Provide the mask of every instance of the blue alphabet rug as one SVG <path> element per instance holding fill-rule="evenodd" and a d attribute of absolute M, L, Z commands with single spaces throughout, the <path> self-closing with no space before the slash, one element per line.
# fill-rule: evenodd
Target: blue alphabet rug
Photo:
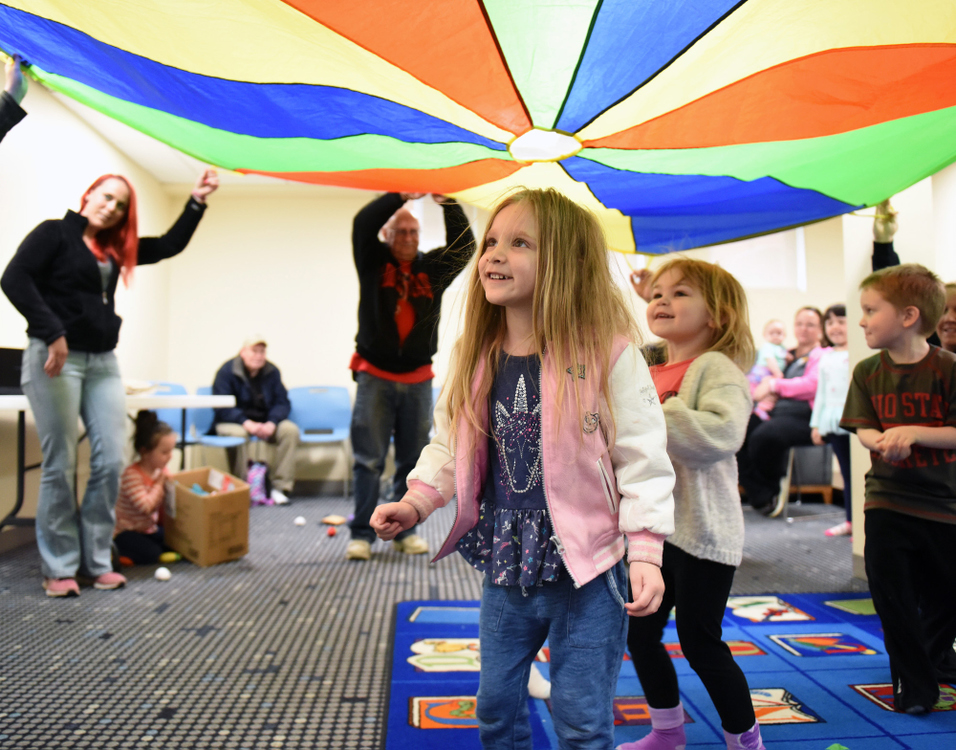
<path fill-rule="evenodd" d="M 956 685 L 941 684 L 941 698 L 933 713 L 917 718 L 893 712 L 889 670 L 879 621 L 867 594 L 771 594 L 730 597 L 724 621 L 724 637 L 747 676 L 766 747 L 793 750 L 867 750 L 956 748 Z M 478 601 L 414 601 L 400 603 L 396 610 L 386 750 L 481 750 L 474 710 L 481 661 L 478 646 Z M 664 634 L 679 676 L 689 748 L 716 750 L 725 747 L 718 717 L 706 692 L 682 655 L 673 621 Z M 616 743 L 635 741 L 650 731 L 649 713 L 632 666 L 625 656 L 615 702 Z M 558 748 L 548 702 L 529 698 L 535 750 Z M 538 669 L 548 677 L 548 649 L 546 643 L 538 655 Z"/>

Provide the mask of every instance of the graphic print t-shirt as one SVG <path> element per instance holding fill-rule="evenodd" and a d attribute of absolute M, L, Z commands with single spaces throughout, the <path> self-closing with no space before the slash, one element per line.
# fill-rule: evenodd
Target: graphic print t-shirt
<path fill-rule="evenodd" d="M 956 355 L 932 346 L 930 352 L 919 363 L 897 364 L 883 351 L 860 362 L 855 368 L 840 426 L 847 430 L 872 429 L 884 431 L 892 427 L 905 425 L 932 427 L 956 426 Z M 881 508 L 936 521 L 956 524 L 956 451 L 915 445 L 910 456 L 903 461 L 887 462 L 877 453 L 871 451 L 872 466 L 866 475 L 866 508 Z"/>
<path fill-rule="evenodd" d="M 540 377 L 540 362 L 537 356 L 522 357 L 504 356 L 500 362 L 490 396 L 489 464 L 478 524 L 459 541 L 458 549 L 473 566 L 490 575 L 496 584 L 528 586 L 558 580 L 562 566 L 553 536 L 542 479 Z"/>

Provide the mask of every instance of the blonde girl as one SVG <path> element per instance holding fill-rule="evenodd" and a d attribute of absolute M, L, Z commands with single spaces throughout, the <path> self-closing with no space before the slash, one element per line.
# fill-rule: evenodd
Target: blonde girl
<path fill-rule="evenodd" d="M 659 564 L 664 537 L 673 531 L 673 471 L 664 449 L 665 425 L 648 370 L 637 345 L 638 335 L 624 298 L 612 280 L 603 236 L 594 216 L 554 190 L 522 190 L 504 200 L 494 211 L 470 276 L 464 334 L 457 344 L 451 373 L 436 408 L 436 435 L 409 476 L 409 490 L 400 502 L 379 506 L 371 521 L 381 539 L 389 540 L 457 497 L 457 518 L 436 559 L 457 550 L 484 575 L 480 619 L 481 673 L 476 712 L 484 748 L 531 748 L 527 684 L 534 656 L 547 639 L 550 647 L 551 698 L 556 732 L 563 745 L 605 749 L 614 745 L 612 701 L 622 659 L 629 614 L 640 617 L 656 611 L 663 593 Z M 629 578 L 634 602 L 627 603 Z"/>
<path fill-rule="evenodd" d="M 648 349 L 650 369 L 666 417 L 667 450 L 676 471 L 675 532 L 664 545 L 662 572 L 666 589 L 661 607 L 650 617 L 630 620 L 628 647 L 650 708 L 652 732 L 641 740 L 620 745 L 619 750 L 682 750 L 685 746 L 684 717 L 676 673 L 661 639 L 672 608 L 676 607 L 676 625 L 683 653 L 704 684 L 720 716 L 728 748 L 763 748 L 746 678 L 722 640 L 722 620 L 736 567 L 741 562 L 744 532 L 735 456 L 744 439 L 752 405 L 746 372 L 753 362 L 754 352 L 745 293 L 733 275 L 713 264 L 678 256 L 659 267 L 650 279 L 634 279 L 635 289 L 648 300 L 647 318 L 650 330 L 664 342 Z"/>

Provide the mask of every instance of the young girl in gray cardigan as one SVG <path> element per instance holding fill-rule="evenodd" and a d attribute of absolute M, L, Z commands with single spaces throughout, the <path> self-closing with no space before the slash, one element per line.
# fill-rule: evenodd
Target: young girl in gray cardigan
<path fill-rule="evenodd" d="M 715 264 L 679 257 L 660 266 L 653 275 L 640 271 L 631 278 L 636 290 L 649 304 L 647 315 L 650 331 L 664 341 L 645 352 L 665 416 L 668 442 L 667 450 L 675 469 L 675 532 L 664 544 L 662 572 L 666 587 L 663 602 L 655 615 L 629 621 L 628 647 L 651 712 L 652 732 L 639 741 L 621 744 L 617 750 L 683 750 L 686 742 L 677 675 L 661 639 L 672 609 L 676 606 L 676 622 L 682 652 L 704 684 L 720 716 L 727 748 L 763 748 L 746 678 L 722 640 L 722 620 L 736 567 L 741 562 L 744 531 L 735 455 L 743 442 L 752 405 L 748 381 L 744 374 L 755 356 L 745 293 L 732 275 Z"/>

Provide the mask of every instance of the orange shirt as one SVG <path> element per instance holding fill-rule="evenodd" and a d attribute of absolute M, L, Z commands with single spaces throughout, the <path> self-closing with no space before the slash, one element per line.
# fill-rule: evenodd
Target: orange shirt
<path fill-rule="evenodd" d="M 126 468 L 121 476 L 119 496 L 116 505 L 116 524 L 114 530 L 114 536 L 124 531 L 134 531 L 145 534 L 154 533 L 158 527 L 159 513 L 165 494 L 165 481 L 155 482 L 142 468 L 139 463 L 134 463 Z"/>
<path fill-rule="evenodd" d="M 671 397 L 677 395 L 684 376 L 694 360 L 694 358 L 673 364 L 653 365 L 649 369 L 661 402 L 662 403 Z"/>

